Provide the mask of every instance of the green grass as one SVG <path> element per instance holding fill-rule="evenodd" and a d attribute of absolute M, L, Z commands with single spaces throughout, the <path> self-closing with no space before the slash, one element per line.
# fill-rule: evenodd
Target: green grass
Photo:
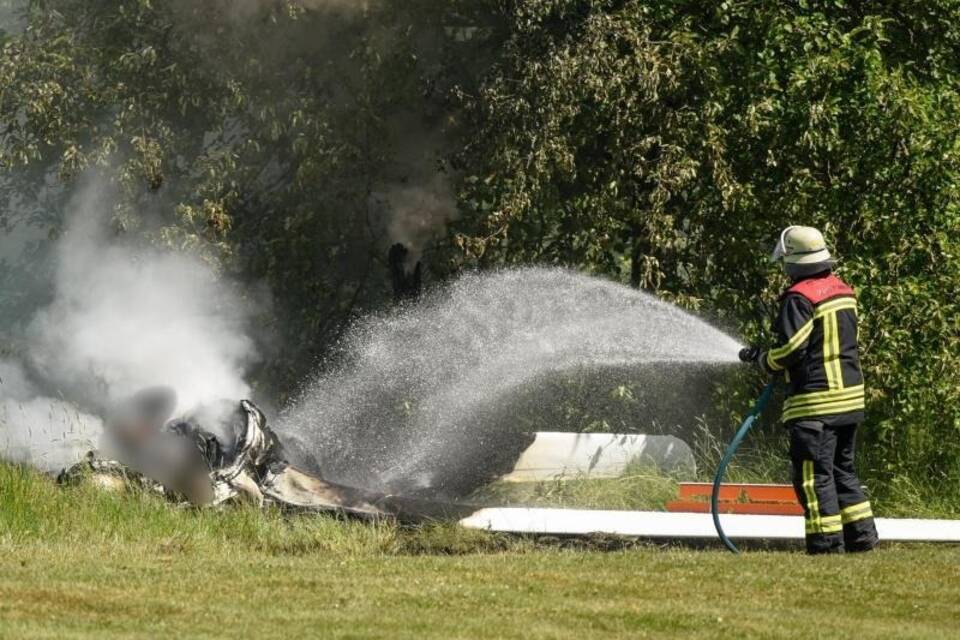
<path fill-rule="evenodd" d="M 678 490 L 678 479 L 644 466 L 629 465 L 623 476 L 614 478 L 564 477 L 542 482 L 497 482 L 482 488 L 471 496 L 471 500 L 481 504 L 494 504 L 508 506 L 530 506 L 640 510 L 663 510 L 667 502 L 675 498 Z"/>
<path fill-rule="evenodd" d="M 243 550 L 187 551 L 166 547 L 88 548 L 42 545 L 21 550 L 6 548 L 0 560 L 0 633 L 8 637 L 148 637 L 158 633 L 196 637 L 465 638 L 769 637 L 802 638 L 822 636 L 904 638 L 951 637 L 955 630 L 960 598 L 959 551 L 927 548 L 894 548 L 869 557 L 809 558 L 797 554 L 759 553 L 736 557 L 715 552 L 642 550 L 588 554 L 558 550 L 454 556 L 413 556 L 360 553 L 269 554 Z"/>
<path fill-rule="evenodd" d="M 33 472 L 0 464 L 0 638 L 222 637 L 437 638 L 573 638 L 714 637 L 807 638 L 812 636 L 905 638 L 952 637 L 960 614 L 960 546 L 892 546 L 865 556 L 813 558 L 791 551 L 757 551 L 735 556 L 719 550 L 628 544 L 605 546 L 587 543 L 576 545 L 475 532 L 440 524 L 413 529 L 320 517 L 290 517 L 248 506 L 204 511 L 171 507 L 160 498 L 135 492 L 125 495 L 106 494 L 90 487 L 61 488 Z"/>

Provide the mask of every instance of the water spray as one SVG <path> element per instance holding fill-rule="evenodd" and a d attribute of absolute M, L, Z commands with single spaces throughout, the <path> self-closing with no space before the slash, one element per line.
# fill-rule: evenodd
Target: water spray
<path fill-rule="evenodd" d="M 719 515 L 719 496 L 721 485 L 727 466 L 741 443 L 751 428 L 756 419 L 768 403 L 776 383 L 775 379 L 765 386 L 757 400 L 726 449 L 722 457 L 714 479 L 711 500 L 711 510 L 714 526 L 719 537 L 726 547 L 733 553 L 739 553 L 739 549 L 735 545 L 726 535 L 721 525 Z"/>
<path fill-rule="evenodd" d="M 565 379 L 592 380 L 626 371 L 645 382 L 643 407 L 665 406 L 671 424 L 681 424 L 694 414 L 698 395 L 678 383 L 678 375 L 692 383 L 715 367 L 734 365 L 742 344 L 707 322 L 651 295 L 613 282 L 563 269 L 531 267 L 465 275 L 424 295 L 415 305 L 403 305 L 393 312 L 360 320 L 342 339 L 342 357 L 324 370 L 275 421 L 278 434 L 304 451 L 317 452 L 316 466 L 309 460 L 295 460 L 300 466 L 323 473 L 325 478 L 346 485 L 404 495 L 462 497 L 509 470 L 530 443 L 529 429 L 520 428 L 520 417 L 535 415 L 542 425 Z M 662 400 L 675 394 L 683 395 L 680 408 L 668 409 Z M 648 417 L 666 416 L 644 408 Z"/>

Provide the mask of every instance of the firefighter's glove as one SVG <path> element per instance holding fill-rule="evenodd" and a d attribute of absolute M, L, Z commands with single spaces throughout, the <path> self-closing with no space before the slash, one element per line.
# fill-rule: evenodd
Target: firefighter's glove
<path fill-rule="evenodd" d="M 758 364 L 761 353 L 761 348 L 754 346 L 747 347 L 740 350 L 738 355 L 741 362 L 751 364 Z"/>

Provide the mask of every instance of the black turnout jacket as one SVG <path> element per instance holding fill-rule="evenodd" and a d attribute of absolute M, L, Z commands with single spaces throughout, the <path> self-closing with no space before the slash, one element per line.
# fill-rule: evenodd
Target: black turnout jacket
<path fill-rule="evenodd" d="M 857 303 L 854 290 L 829 271 L 795 282 L 782 296 L 780 312 L 774 324 L 778 344 L 760 355 L 761 365 L 770 373 L 784 372 L 788 388 L 782 416 L 783 423 L 814 420 L 830 425 L 862 423 L 864 410 L 864 382 L 859 360 Z"/>

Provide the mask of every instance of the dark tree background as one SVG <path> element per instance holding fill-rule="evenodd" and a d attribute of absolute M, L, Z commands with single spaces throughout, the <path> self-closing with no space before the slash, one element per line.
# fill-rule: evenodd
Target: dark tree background
<path fill-rule="evenodd" d="M 22 264 L 4 264 L 1 276 L 9 316 L 32 295 L 30 264 L 56 234 L 70 186 L 95 167 L 121 194 L 113 214 L 116 228 L 178 249 L 200 252 L 232 278 L 269 287 L 275 302 L 261 318 L 275 353 L 257 377 L 283 395 L 316 366 L 356 315 L 392 303 L 387 249 L 401 241 L 423 265 L 423 280 L 435 283 L 466 269 L 535 262 L 564 265 L 648 289 L 751 339 L 760 339 L 783 280 L 765 260 L 773 238 L 785 224 L 811 224 L 823 228 L 862 299 L 862 345 L 868 384 L 869 469 L 891 490 L 960 493 L 960 244 L 958 112 L 960 108 L 960 4 L 948 0 L 858 2 L 551 0 L 208 1 L 166 0 L 8 0 L 0 40 L 0 225 L 44 229 Z M 745 376 L 718 395 L 722 409 L 736 414 L 754 392 L 756 381 Z"/>

